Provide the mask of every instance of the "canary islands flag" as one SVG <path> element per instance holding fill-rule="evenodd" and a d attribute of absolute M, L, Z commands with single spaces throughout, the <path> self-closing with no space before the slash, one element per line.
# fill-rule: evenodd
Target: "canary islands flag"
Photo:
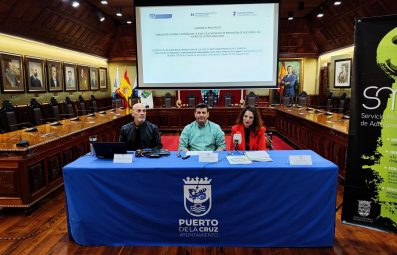
<path fill-rule="evenodd" d="M 119 71 L 118 66 L 117 66 L 115 78 L 114 86 L 112 94 L 113 101 L 114 100 L 116 99 L 116 95 L 119 95 L 120 84 Z"/>

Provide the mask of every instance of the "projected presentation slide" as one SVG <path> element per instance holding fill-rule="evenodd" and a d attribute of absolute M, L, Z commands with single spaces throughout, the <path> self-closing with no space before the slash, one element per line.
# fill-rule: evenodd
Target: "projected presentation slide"
<path fill-rule="evenodd" d="M 153 88 L 172 87 L 186 88 L 209 87 L 275 87 L 277 78 L 278 28 L 278 4 L 253 4 L 178 6 L 137 7 L 136 11 L 137 23 L 137 33 L 138 81 L 139 87 Z"/>

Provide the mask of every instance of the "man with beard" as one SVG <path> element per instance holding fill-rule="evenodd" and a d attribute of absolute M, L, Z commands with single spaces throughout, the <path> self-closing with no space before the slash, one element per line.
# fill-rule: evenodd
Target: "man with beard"
<path fill-rule="evenodd" d="M 31 72 L 30 81 L 31 83 L 31 87 L 37 88 L 43 86 L 41 85 L 41 81 L 38 77 L 38 75 L 37 68 L 32 68 Z"/>
<path fill-rule="evenodd" d="M 209 115 L 208 108 L 207 104 L 199 103 L 195 108 L 195 121 L 186 126 L 183 130 L 180 137 L 180 141 L 178 149 L 180 151 L 222 151 L 226 149 L 225 138 L 224 133 L 221 129 L 219 125 L 212 122 L 208 120 Z"/>
<path fill-rule="evenodd" d="M 133 106 L 133 114 L 134 119 L 131 123 L 124 125 L 121 129 L 120 134 L 119 141 L 125 143 L 128 150 L 136 150 L 149 148 L 154 149 L 161 149 L 162 145 L 159 132 L 158 127 L 146 120 L 146 108 L 142 103 L 138 103 Z"/>

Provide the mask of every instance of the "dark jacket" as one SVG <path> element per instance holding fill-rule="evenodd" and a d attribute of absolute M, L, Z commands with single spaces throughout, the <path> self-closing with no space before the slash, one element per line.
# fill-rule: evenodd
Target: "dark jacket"
<path fill-rule="evenodd" d="M 141 126 L 137 127 L 135 125 L 133 122 L 125 125 L 121 128 L 119 140 L 120 142 L 124 142 L 126 145 L 128 150 L 142 149 L 147 148 L 158 148 L 158 149 L 162 148 L 162 145 L 158 128 L 157 126 L 147 121 L 145 121 Z M 136 143 L 135 145 L 137 128 L 139 127 L 140 137 L 140 143 L 142 146 L 142 148 L 137 148 Z"/>

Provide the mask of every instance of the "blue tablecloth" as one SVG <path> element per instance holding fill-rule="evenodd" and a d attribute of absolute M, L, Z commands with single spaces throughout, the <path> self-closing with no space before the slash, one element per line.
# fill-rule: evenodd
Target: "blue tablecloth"
<path fill-rule="evenodd" d="M 332 246 L 334 238 L 336 193 L 338 167 L 312 151 L 298 151 L 268 151 L 274 162 L 258 162 L 248 165 L 230 165 L 226 158 L 227 152 L 219 153 L 220 162 L 214 163 L 199 163 L 197 155 L 184 160 L 172 153 L 167 157 L 154 159 L 144 158 L 136 158 L 132 164 L 113 164 L 111 160 L 104 160 L 89 156 L 84 156 L 64 167 L 64 180 L 67 204 L 69 235 L 80 245 L 105 245 L 122 246 L 137 245 L 148 246 L 152 245 L 167 246 L 242 246 L 265 247 L 315 247 Z M 312 155 L 313 166 L 289 166 L 288 155 Z"/>

